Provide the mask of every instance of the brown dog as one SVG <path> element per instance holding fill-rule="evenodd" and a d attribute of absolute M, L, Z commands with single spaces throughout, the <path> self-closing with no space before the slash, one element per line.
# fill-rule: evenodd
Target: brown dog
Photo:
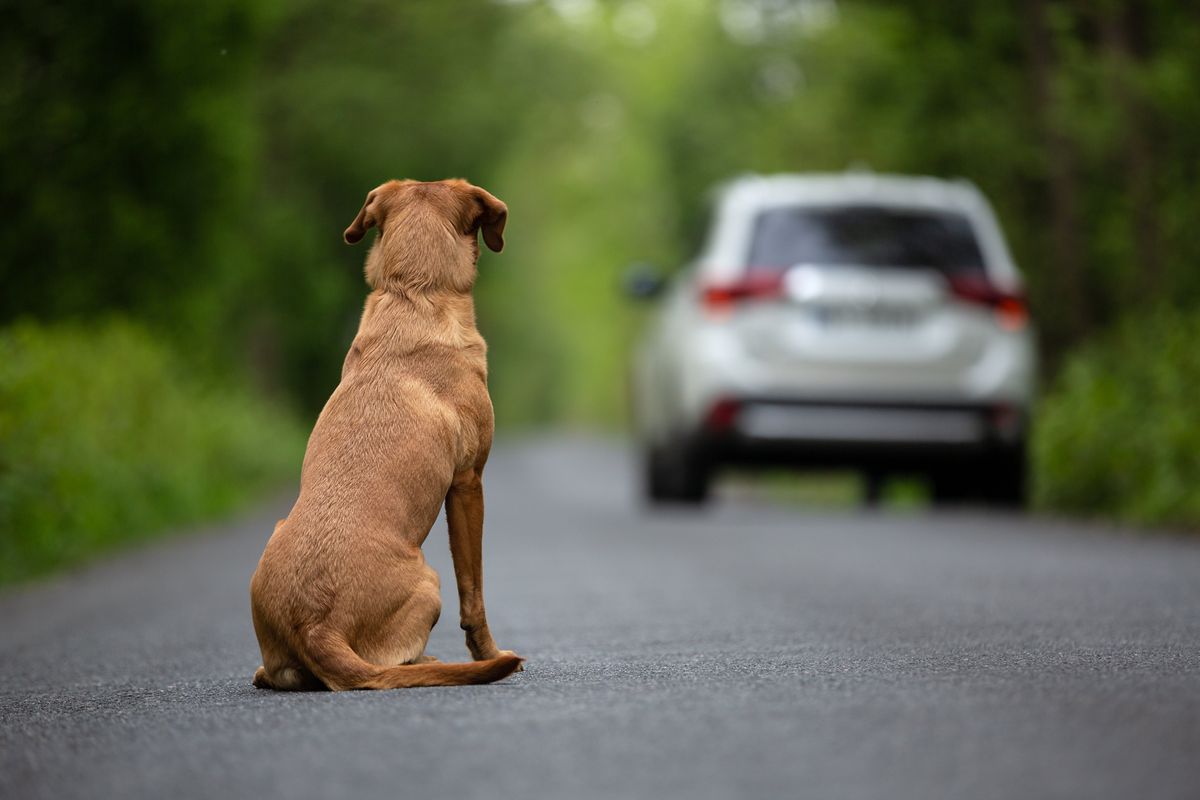
<path fill-rule="evenodd" d="M 471 291 L 476 275 L 479 230 L 491 251 L 501 251 L 508 208 L 488 192 L 459 179 L 439 182 L 391 181 L 373 190 L 343 238 L 356 244 L 372 226 L 380 231 L 364 266 L 370 293 L 339 384 L 316 421 L 303 462 L 300 494 L 290 514 L 276 526 L 251 582 L 252 613 L 263 661 L 254 677 L 255 686 L 282 690 L 386 688 L 484 683 L 501 679 L 521 668 L 522 658 L 497 648 L 486 623 L 481 577 L 483 502 L 481 475 L 493 438 L 493 411 L 486 384 L 486 345 L 476 329 Z M 439 580 L 420 550 L 444 500 L 460 601 L 461 623 L 474 663 L 442 664 L 424 654 L 427 639 L 440 614 Z"/>

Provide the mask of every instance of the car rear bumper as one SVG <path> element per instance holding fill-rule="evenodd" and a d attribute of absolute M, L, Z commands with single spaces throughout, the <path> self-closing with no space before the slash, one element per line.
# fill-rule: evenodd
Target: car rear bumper
<path fill-rule="evenodd" d="M 785 464 L 795 466 L 924 467 L 934 463 L 975 462 L 999 453 L 1019 452 L 1025 439 L 1026 415 L 1023 410 L 1009 405 L 971 405 L 940 403 L 904 404 L 757 399 L 723 400 L 713 405 L 698 438 L 703 453 L 714 462 L 738 464 Z"/>

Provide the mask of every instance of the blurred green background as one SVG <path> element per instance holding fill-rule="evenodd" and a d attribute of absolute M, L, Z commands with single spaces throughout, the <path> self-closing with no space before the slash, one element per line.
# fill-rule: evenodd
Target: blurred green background
<path fill-rule="evenodd" d="M 1200 413 L 1193 395 L 1200 384 L 1200 103 L 1200 6 L 1185 2 L 916 0 L 448 0 L 441 2 L 214 0 L 200 4 L 126 0 L 103 3 L 5 2 L 0 48 L 0 510 L 0 581 L 33 574 L 126 539 L 233 508 L 267 487 L 294 479 L 307 427 L 334 386 L 361 307 L 363 248 L 347 248 L 339 238 L 369 189 L 389 177 L 466 177 L 504 199 L 512 209 L 504 255 L 483 255 L 478 292 L 480 325 L 491 346 L 491 388 L 500 426 L 622 427 L 627 353 L 643 313 L 618 296 L 618 276 L 632 260 L 677 266 L 693 248 L 708 187 L 739 172 L 840 170 L 848 167 L 971 178 L 993 200 L 1027 278 L 1043 351 L 1045 389 L 1034 448 L 1036 496 L 1042 507 L 1148 523 L 1200 525 Z"/>

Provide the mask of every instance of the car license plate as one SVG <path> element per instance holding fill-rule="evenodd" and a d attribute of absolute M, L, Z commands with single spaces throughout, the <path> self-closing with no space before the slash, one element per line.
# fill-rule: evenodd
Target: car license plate
<path fill-rule="evenodd" d="M 892 305 L 859 306 L 839 305 L 823 305 L 812 308 L 812 317 L 820 327 L 876 327 L 893 329 L 913 327 L 917 321 L 918 315 L 916 310 L 909 307 Z"/>

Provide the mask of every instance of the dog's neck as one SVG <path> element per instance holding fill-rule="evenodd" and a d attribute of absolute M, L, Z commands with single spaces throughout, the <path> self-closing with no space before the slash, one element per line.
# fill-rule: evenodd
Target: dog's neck
<path fill-rule="evenodd" d="M 474 301 L 470 293 L 447 289 L 429 290 L 416 294 L 377 289 L 368 295 L 356 340 L 360 345 L 374 344 L 394 352 L 407 352 L 423 346 L 443 346 L 461 350 L 478 350 L 481 356 L 485 351 L 485 346 L 476 326 Z"/>

